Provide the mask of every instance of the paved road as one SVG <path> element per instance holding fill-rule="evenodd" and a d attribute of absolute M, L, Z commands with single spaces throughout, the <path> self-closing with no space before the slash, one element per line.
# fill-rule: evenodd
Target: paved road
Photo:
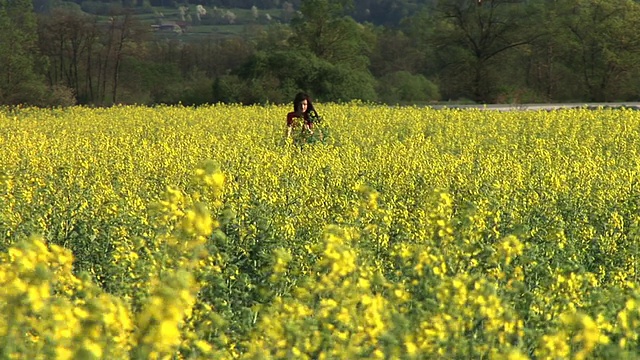
<path fill-rule="evenodd" d="M 453 108 L 466 109 L 495 110 L 502 111 L 525 110 L 551 110 L 567 108 L 588 108 L 592 109 L 605 108 L 620 108 L 622 107 L 640 110 L 640 102 L 613 102 L 609 103 L 562 103 L 540 104 L 502 104 L 468 105 L 437 105 L 429 106 L 435 109 Z"/>

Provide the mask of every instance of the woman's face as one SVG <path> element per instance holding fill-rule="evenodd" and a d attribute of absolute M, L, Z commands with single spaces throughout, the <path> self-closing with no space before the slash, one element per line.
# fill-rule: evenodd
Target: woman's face
<path fill-rule="evenodd" d="M 306 112 L 307 111 L 308 103 L 308 102 L 305 98 L 303 101 L 302 99 L 300 106 L 301 104 L 301 108 L 302 112 Z"/>

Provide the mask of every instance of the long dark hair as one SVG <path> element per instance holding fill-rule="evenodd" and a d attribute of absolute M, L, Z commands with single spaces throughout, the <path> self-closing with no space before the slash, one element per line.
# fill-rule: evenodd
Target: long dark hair
<path fill-rule="evenodd" d="M 310 116 L 319 117 L 313 105 L 310 97 L 307 93 L 300 92 L 296 94 L 293 103 L 294 111 L 298 116 L 302 116 L 306 120 L 308 120 Z M 303 115 L 302 110 L 302 101 L 307 99 L 307 109 Z"/>

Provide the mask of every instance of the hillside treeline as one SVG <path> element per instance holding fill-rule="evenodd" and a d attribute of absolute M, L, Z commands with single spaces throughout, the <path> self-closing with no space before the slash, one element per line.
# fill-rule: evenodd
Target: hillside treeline
<path fill-rule="evenodd" d="M 320 101 L 346 101 L 354 99 L 387 103 L 426 103 L 436 101 L 459 101 L 487 103 L 563 102 L 574 101 L 631 101 L 640 99 L 640 4 L 627 0 L 446 0 L 414 2 L 327 0 L 275 1 L 292 16 L 268 21 L 259 21 L 257 5 L 252 6 L 257 21 L 245 24 L 243 32 L 233 36 L 158 36 L 140 14 L 139 7 L 152 6 L 148 1 L 118 2 L 107 16 L 88 13 L 79 6 L 63 6 L 66 2 L 49 2 L 46 11 L 35 13 L 33 0 L 0 0 L 0 103 L 51 106 L 77 104 L 104 106 L 115 104 L 177 104 L 194 105 L 219 102 L 245 103 L 289 102 L 296 91 L 304 90 Z M 167 10 L 178 5 L 189 10 L 196 5 L 166 1 Z M 188 18 L 188 25 L 194 28 L 204 19 L 199 15 Z M 378 13 L 388 5 L 388 22 Z"/>

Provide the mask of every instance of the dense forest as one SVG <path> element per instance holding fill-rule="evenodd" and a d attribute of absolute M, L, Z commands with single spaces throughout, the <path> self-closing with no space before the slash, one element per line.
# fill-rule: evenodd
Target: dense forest
<path fill-rule="evenodd" d="M 74 0 L 0 0 L 0 105 L 28 104 L 39 106 L 138 104 L 178 104 L 193 105 L 221 102 L 250 104 L 288 102 L 299 89 L 309 92 L 316 100 L 337 102 L 357 99 L 391 104 L 426 103 L 445 101 L 476 103 L 518 103 L 588 101 L 630 101 L 640 99 L 640 3 L 629 0 L 217 0 Z"/>

